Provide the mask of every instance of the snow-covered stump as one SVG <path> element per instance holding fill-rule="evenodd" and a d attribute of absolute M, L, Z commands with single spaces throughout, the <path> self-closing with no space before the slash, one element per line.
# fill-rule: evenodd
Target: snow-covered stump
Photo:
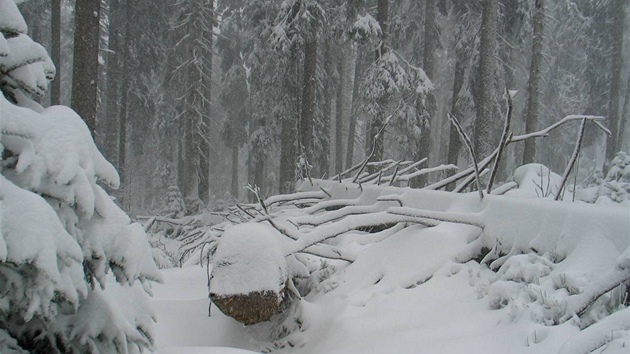
<path fill-rule="evenodd" d="M 232 226 L 225 231 L 218 244 L 213 263 L 210 284 L 210 297 L 213 303 L 226 315 L 246 325 L 253 324 L 265 321 L 272 317 L 277 311 L 284 295 L 285 285 L 288 279 L 286 260 L 279 243 L 276 230 L 264 224 L 249 223 Z"/>

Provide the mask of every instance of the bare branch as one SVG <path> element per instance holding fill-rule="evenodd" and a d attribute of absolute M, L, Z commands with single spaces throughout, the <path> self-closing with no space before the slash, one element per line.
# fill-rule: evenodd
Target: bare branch
<path fill-rule="evenodd" d="M 563 194 L 563 190 L 570 173 L 573 168 L 578 157 L 580 151 L 587 119 L 583 118 L 581 123 L 575 148 L 563 175 L 558 191 L 555 197 L 555 200 L 559 200 Z"/>
<path fill-rule="evenodd" d="M 494 163 L 489 181 L 487 187 L 486 192 L 487 194 L 491 193 L 493 187 L 494 181 L 496 177 L 503 152 L 506 147 L 509 136 L 509 131 L 511 122 L 513 107 L 513 96 L 507 88 L 505 92 L 508 107 L 507 109 L 507 113 L 505 118 L 504 127 L 500 141 L 497 156 Z"/>
<path fill-rule="evenodd" d="M 478 167 L 477 158 L 471 141 L 467 134 L 464 131 L 458 120 L 457 120 L 455 116 L 449 113 L 449 118 L 456 128 L 457 131 L 467 147 L 472 160 L 474 169 L 477 188 L 480 196 L 480 199 L 483 200 L 483 191 L 481 187 L 480 175 Z"/>

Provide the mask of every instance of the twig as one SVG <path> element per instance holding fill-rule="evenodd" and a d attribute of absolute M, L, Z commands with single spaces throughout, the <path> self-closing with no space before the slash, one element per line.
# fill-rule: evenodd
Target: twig
<path fill-rule="evenodd" d="M 486 191 L 487 195 L 491 193 L 496 175 L 497 175 L 502 156 L 508 140 L 510 126 L 511 122 L 513 107 L 513 96 L 507 88 L 505 91 L 508 108 L 507 109 L 507 113 L 505 119 L 504 127 L 500 141 L 497 156 L 495 160 L 487 187 Z"/>
<path fill-rule="evenodd" d="M 390 187 L 391 186 L 395 183 L 397 175 L 399 169 L 399 165 L 398 167 L 397 165 L 392 176 L 389 182 Z"/>
<path fill-rule="evenodd" d="M 472 159 L 474 169 L 477 188 L 480 196 L 480 199 L 483 200 L 483 191 L 481 185 L 479 169 L 478 170 L 477 161 L 478 161 L 475 153 L 474 148 L 470 139 L 463 129 L 456 117 L 450 113 L 448 115 L 450 120 L 455 126 L 457 131 L 467 147 L 470 155 Z"/>
<path fill-rule="evenodd" d="M 445 171 L 450 170 L 457 170 L 457 166 L 452 164 L 448 164 L 450 165 L 442 165 L 428 168 L 424 168 L 409 174 L 402 176 L 398 177 L 400 181 L 408 181 L 413 178 L 424 175 L 429 173 Z"/>
<path fill-rule="evenodd" d="M 376 137 L 378 137 L 384 130 L 388 124 L 391 117 L 390 115 L 385 121 L 383 125 L 379 130 L 375 136 L 373 143 L 372 149 L 370 153 L 364 160 L 362 163 L 360 168 L 352 182 L 356 183 L 366 166 L 368 162 L 373 156 L 375 152 L 376 146 Z"/>

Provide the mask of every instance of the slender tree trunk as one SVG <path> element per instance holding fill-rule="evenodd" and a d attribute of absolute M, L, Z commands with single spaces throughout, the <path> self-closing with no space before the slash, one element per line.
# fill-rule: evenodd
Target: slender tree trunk
<path fill-rule="evenodd" d="M 351 113 L 348 131 L 346 161 L 346 166 L 349 167 L 353 165 L 354 149 L 356 133 L 356 122 L 358 114 L 360 98 L 359 93 L 359 86 L 361 78 L 362 64 L 362 50 L 357 45 L 356 51 L 356 55 L 354 71 L 352 96 Z"/>
<path fill-rule="evenodd" d="M 344 72 L 344 61 L 345 57 L 342 52 L 338 57 L 337 70 L 339 76 L 339 80 L 336 95 L 336 104 L 335 133 L 335 173 L 339 173 L 343 172 L 343 114 L 344 104 L 343 100 Z"/>
<path fill-rule="evenodd" d="M 537 131 L 538 111 L 539 81 L 540 75 L 540 68 L 542 60 L 543 35 L 544 19 L 544 0 L 536 0 L 535 3 L 534 23 L 532 45 L 532 51 L 528 87 L 528 96 L 526 126 L 526 133 Z M 533 163 L 535 160 L 535 139 L 526 139 L 524 147 L 523 164 Z"/>
<path fill-rule="evenodd" d="M 97 92 L 99 53 L 99 37 L 100 19 L 99 15 L 101 5 L 100 0 L 82 0 L 76 2 L 75 13 L 75 30 L 74 51 L 72 97 L 71 106 L 83 119 L 86 123 L 93 137 L 95 137 L 97 101 Z"/>
<path fill-rule="evenodd" d="M 61 0 L 52 0 L 51 7 L 51 58 L 56 67 L 56 74 L 55 78 L 51 83 L 51 105 L 60 105 L 61 89 L 61 12 Z"/>
<path fill-rule="evenodd" d="M 316 78 L 317 56 L 317 41 L 315 37 L 306 41 L 304 48 L 304 77 L 302 103 L 302 109 L 300 127 L 300 136 L 302 152 L 306 157 L 311 165 L 313 161 L 313 127 L 315 108 Z"/>
<path fill-rule="evenodd" d="M 608 115 L 609 125 L 612 135 L 609 139 L 606 149 L 606 160 L 611 161 L 615 156 L 619 149 L 621 133 L 620 130 L 620 112 L 619 108 L 621 95 L 621 73 L 623 66 L 623 45 L 625 21 L 625 4 L 628 0 L 613 0 L 613 5 L 616 9 L 614 23 L 611 31 L 614 38 L 613 45 L 611 82 L 610 89 L 609 111 Z"/>
<path fill-rule="evenodd" d="M 476 110 L 476 115 L 474 131 L 474 146 L 477 156 L 483 158 L 489 155 L 495 149 L 494 139 L 496 124 L 493 124 L 493 110 L 495 94 L 494 89 L 495 76 L 494 71 L 496 63 L 496 44 L 498 13 L 498 0 L 483 0 L 483 9 L 480 33 L 480 49 L 479 80 L 477 91 Z"/>

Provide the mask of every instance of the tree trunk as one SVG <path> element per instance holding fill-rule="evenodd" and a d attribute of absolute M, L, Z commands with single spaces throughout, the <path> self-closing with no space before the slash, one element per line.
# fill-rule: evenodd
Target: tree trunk
<path fill-rule="evenodd" d="M 294 171 L 295 155 L 295 137 L 296 131 L 295 120 L 288 117 L 281 117 L 281 134 L 280 169 L 279 190 L 279 194 L 291 193 L 293 188 L 293 183 L 295 179 Z"/>
<path fill-rule="evenodd" d="M 60 105 L 61 89 L 61 23 L 61 0 L 52 0 L 51 9 L 51 58 L 56 67 L 56 74 L 54 79 L 51 83 L 51 105 Z"/>
<path fill-rule="evenodd" d="M 121 87 L 121 91 L 119 108 L 120 108 L 118 119 L 118 169 L 122 188 L 126 188 L 125 183 L 127 180 L 127 133 L 129 92 L 131 80 L 130 75 L 121 75 L 122 80 Z M 131 62 L 130 40 L 132 36 L 131 29 L 132 22 L 128 20 L 133 18 L 133 4 L 126 1 L 121 9 L 121 17 L 124 18 L 124 33 L 121 34 L 121 54 L 119 68 L 122 74 L 123 68 L 128 68 Z"/>
<path fill-rule="evenodd" d="M 231 183 L 231 195 L 235 200 L 239 200 L 239 160 L 239 144 L 235 143 L 231 147 L 232 156 L 232 160 Z"/>
<path fill-rule="evenodd" d="M 185 121 L 184 145 L 185 155 L 184 186 L 184 198 L 188 201 L 199 199 L 200 147 L 200 134 L 199 129 L 203 121 L 203 114 L 201 104 L 203 100 L 200 84 L 202 82 L 201 55 L 198 44 L 201 39 L 200 27 L 201 25 L 201 12 L 198 5 L 196 4 L 191 6 L 191 14 L 192 18 L 189 23 L 188 33 L 189 39 L 188 47 L 189 54 L 187 59 L 192 61 L 188 64 L 187 83 L 188 91 L 185 98 L 185 113 L 183 117 Z"/>
<path fill-rule="evenodd" d="M 289 107 L 294 107 L 293 111 L 289 108 L 288 116 L 280 117 L 281 124 L 280 149 L 280 165 L 279 188 L 279 194 L 288 193 L 293 191 L 293 185 L 295 181 L 295 165 L 297 154 L 296 138 L 298 133 L 297 130 L 297 123 L 300 119 L 299 115 L 300 109 L 299 91 L 297 85 L 299 74 L 298 66 L 299 59 L 297 53 L 298 49 L 295 47 L 291 49 L 290 56 L 285 74 L 285 81 L 288 93 L 287 97 L 293 101 L 288 104 Z"/>
<path fill-rule="evenodd" d="M 619 150 L 628 151 L 630 150 L 630 146 L 628 146 L 629 141 L 630 137 L 626 133 L 626 124 L 629 119 L 630 121 L 630 73 L 628 76 L 626 87 L 624 103 L 621 119 L 619 131 L 620 136 L 619 139 Z"/>
<path fill-rule="evenodd" d="M 97 101 L 97 92 L 99 53 L 99 15 L 101 5 L 100 0 L 84 0 L 76 2 L 75 13 L 75 30 L 74 51 L 72 97 L 71 106 L 83 119 L 86 123 L 93 137 L 95 137 Z"/>
<path fill-rule="evenodd" d="M 498 0 L 483 0 L 483 9 L 480 33 L 480 49 L 479 80 L 477 91 L 476 110 L 476 115 L 474 131 L 474 147 L 477 156 L 482 159 L 489 155 L 496 147 L 494 141 L 495 124 L 493 124 L 493 110 L 495 94 L 494 89 L 495 78 L 494 71 L 496 63 L 496 44 L 498 13 Z"/>
<path fill-rule="evenodd" d="M 620 147 L 620 136 L 621 138 L 620 125 L 619 109 L 621 94 L 621 73 L 623 66 L 623 45 L 625 21 L 625 4 L 627 0 L 613 0 L 613 6 L 615 6 L 615 17 L 611 33 L 614 37 L 612 59 L 612 68 L 610 90 L 609 111 L 608 115 L 609 125 L 612 135 L 609 139 L 606 149 L 606 160 L 610 161 L 614 158 Z"/>
<path fill-rule="evenodd" d="M 331 154 L 331 131 L 330 127 L 332 119 L 332 91 L 324 89 L 319 100 L 323 100 L 322 107 L 321 122 L 318 122 L 318 128 L 314 131 L 315 135 L 319 140 L 322 150 L 320 153 L 321 157 L 317 158 L 319 167 L 318 172 L 318 176 L 324 177 L 330 175 L 331 166 L 330 162 Z M 332 71 L 332 56 L 329 42 L 324 40 L 323 70 L 330 74 Z"/>
<path fill-rule="evenodd" d="M 434 80 L 434 62 L 437 40 L 436 24 L 435 23 L 436 11 L 435 0 L 427 0 L 425 3 L 425 12 L 423 62 L 423 69 L 430 80 Z M 419 123 L 421 132 L 416 143 L 414 160 L 418 161 L 423 158 L 428 157 L 431 151 L 431 124 L 430 120 L 434 117 L 436 109 L 436 104 L 433 92 L 428 92 L 426 100 L 423 108 L 424 112 L 421 117 Z M 411 186 L 417 188 L 425 186 L 428 180 L 428 175 L 424 174 L 411 180 Z"/>
<path fill-rule="evenodd" d="M 450 112 L 454 116 L 460 118 L 458 107 L 458 103 L 460 92 L 464 84 L 467 63 L 469 60 L 466 48 L 463 47 L 456 50 L 456 60 L 453 84 L 453 89 Z M 461 143 L 459 135 L 455 126 L 452 123 L 449 127 L 449 137 L 448 156 L 447 160 L 448 164 L 458 165 L 458 160 Z M 447 190 L 451 190 L 456 186 L 453 184 L 448 186 Z M 456 171 L 450 171 L 447 175 L 452 176 Z"/>
<path fill-rule="evenodd" d="M 378 0 L 377 9 L 377 17 L 376 19 L 379 24 L 381 28 L 382 33 L 381 42 L 381 49 L 384 49 L 388 39 L 388 26 L 389 14 L 388 16 L 389 8 L 389 4 L 388 0 Z M 376 55 L 376 59 L 380 58 L 382 52 L 377 49 Z"/>
<path fill-rule="evenodd" d="M 105 157 L 110 161 L 117 163 L 119 153 L 118 148 L 119 124 L 121 100 L 121 85 L 124 80 L 123 66 L 125 54 L 125 41 L 126 1 L 122 0 L 110 0 L 109 27 L 109 48 L 108 52 L 106 85 L 107 95 L 107 99 L 105 111 L 105 118 L 108 122 L 105 126 L 103 144 L 104 142 L 103 150 Z"/>
<path fill-rule="evenodd" d="M 304 62 L 302 108 L 300 127 L 300 135 L 301 151 L 306 157 L 309 163 L 313 164 L 313 125 L 315 109 L 316 76 L 317 56 L 317 38 L 312 38 L 306 41 L 304 48 Z"/>
<path fill-rule="evenodd" d="M 191 17 L 188 23 L 188 61 L 187 66 L 188 74 L 187 83 L 188 91 L 185 98 L 185 148 L 184 197 L 188 200 L 202 200 L 207 201 L 209 192 L 208 184 L 209 180 L 209 165 L 208 161 L 210 150 L 207 140 L 207 131 L 210 115 L 210 107 L 212 56 L 212 26 L 214 13 L 213 1 L 204 2 L 192 1 L 189 3 Z"/>
<path fill-rule="evenodd" d="M 201 134 L 200 139 L 200 153 L 199 194 L 202 200 L 208 203 L 210 196 L 210 162 L 211 148 L 209 142 L 209 131 L 211 123 L 212 66 L 213 54 L 213 35 L 214 13 L 214 0 L 208 0 L 204 7 L 204 13 L 211 17 L 204 19 L 205 24 L 203 27 L 202 39 L 205 43 L 200 47 L 202 48 L 203 68 L 203 80 L 202 84 L 203 88 L 202 115 L 201 125 L 198 134 Z"/>
<path fill-rule="evenodd" d="M 544 19 L 544 0 L 536 0 L 535 3 L 534 23 L 532 43 L 532 51 L 528 87 L 528 98 L 526 124 L 526 133 L 537 132 L 539 83 L 540 75 L 540 68 L 542 60 L 543 35 Z M 535 160 L 535 139 L 526 139 L 524 147 L 523 164 L 533 163 Z"/>
<path fill-rule="evenodd" d="M 424 31 L 425 35 L 424 40 L 423 65 L 423 69 L 428 78 L 434 80 L 435 54 L 438 37 L 435 20 L 436 16 L 436 0 L 426 0 L 425 5 L 425 18 Z"/>
<path fill-rule="evenodd" d="M 358 114 L 360 98 L 359 95 L 359 86 L 361 78 L 362 66 L 362 50 L 357 46 L 354 72 L 353 85 L 351 109 L 351 113 L 348 131 L 346 161 L 346 166 L 351 167 L 353 164 L 354 149 L 356 133 L 356 122 Z"/>
<path fill-rule="evenodd" d="M 336 95 L 336 104 L 335 133 L 335 173 L 339 173 L 343 172 L 343 112 L 344 106 L 343 97 L 344 75 L 344 61 L 345 57 L 342 52 L 338 57 L 337 69 L 339 80 Z"/>
<path fill-rule="evenodd" d="M 372 153 L 371 161 L 382 161 L 384 152 L 384 136 L 385 112 L 384 107 L 386 104 L 385 99 L 378 103 L 380 108 L 376 115 L 370 123 L 366 139 L 366 153 L 368 154 Z M 376 50 L 374 59 L 379 60 L 383 54 L 387 51 L 388 27 L 388 15 L 389 5 L 388 0 L 378 0 L 377 9 L 377 17 L 376 19 L 380 26 L 382 31 L 381 43 Z M 368 172 L 373 173 L 375 172 L 375 168 L 368 168 Z"/>

